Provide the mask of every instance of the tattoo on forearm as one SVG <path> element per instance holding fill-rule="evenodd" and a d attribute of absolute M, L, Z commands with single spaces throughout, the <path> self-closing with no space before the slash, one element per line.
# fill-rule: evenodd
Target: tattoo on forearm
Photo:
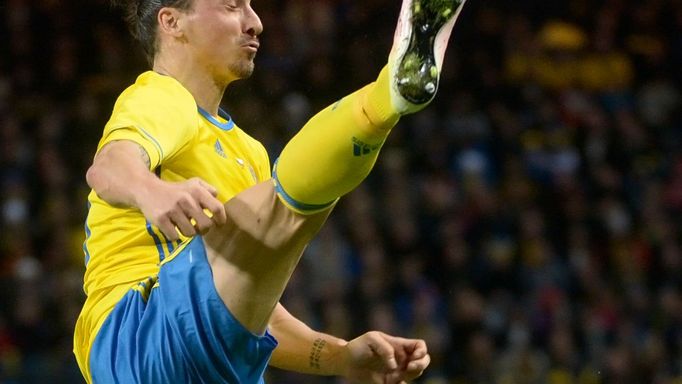
<path fill-rule="evenodd" d="M 149 168 L 151 167 L 151 161 L 147 152 L 142 146 L 138 145 L 138 148 L 140 152 L 142 160 L 144 161 L 148 169 Z"/>
<path fill-rule="evenodd" d="M 320 338 L 319 338 L 314 341 L 313 346 L 310 353 L 309 362 L 311 368 L 320 369 L 320 358 L 322 350 L 326 344 L 326 341 Z"/>

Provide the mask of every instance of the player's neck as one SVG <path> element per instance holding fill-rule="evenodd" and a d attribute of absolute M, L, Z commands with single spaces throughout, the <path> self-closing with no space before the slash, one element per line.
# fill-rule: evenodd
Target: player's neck
<path fill-rule="evenodd" d="M 180 60 L 176 59 L 168 60 L 158 56 L 153 65 L 153 71 L 172 77 L 182 84 L 193 96 L 198 106 L 215 116 L 217 116 L 218 109 L 227 85 L 219 83 L 215 79 L 206 69 L 199 66 L 195 61 L 189 60 Z"/>

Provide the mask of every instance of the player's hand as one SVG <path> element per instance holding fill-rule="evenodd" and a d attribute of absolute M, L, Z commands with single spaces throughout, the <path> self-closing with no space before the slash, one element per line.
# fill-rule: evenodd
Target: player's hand
<path fill-rule="evenodd" d="M 340 368 L 344 374 L 352 383 L 383 384 L 399 384 L 408 382 L 420 376 L 430 363 L 430 357 L 428 353 L 426 344 L 423 340 L 394 337 L 378 331 L 373 331 L 364 334 L 350 341 L 345 348 L 345 355 L 341 362 L 346 366 Z"/>
<path fill-rule="evenodd" d="M 217 189 L 197 177 L 182 182 L 176 183 L 167 182 L 156 178 L 144 193 L 137 197 L 137 205 L 148 220 L 160 229 L 167 239 L 172 241 L 179 239 L 178 230 L 185 236 L 193 236 L 199 233 L 204 233 L 214 226 L 225 224 L 227 219 L 224 206 L 217 198 Z"/>

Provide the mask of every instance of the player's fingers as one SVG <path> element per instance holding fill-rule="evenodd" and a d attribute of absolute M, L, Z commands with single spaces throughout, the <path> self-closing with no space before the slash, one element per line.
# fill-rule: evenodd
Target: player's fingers
<path fill-rule="evenodd" d="M 418 359 L 428 354 L 428 349 L 425 341 L 421 339 L 408 339 L 397 337 L 393 337 L 392 342 L 397 345 L 400 345 L 407 355 L 409 360 L 413 360 Z"/>
<path fill-rule="evenodd" d="M 422 374 L 426 369 L 430 363 L 431 360 L 430 355 L 427 354 L 419 359 L 410 361 L 407 366 L 405 372 L 405 380 L 412 380 L 422 375 Z"/>
<path fill-rule="evenodd" d="M 386 335 L 380 332 L 370 332 L 367 334 L 368 338 L 368 344 L 373 353 L 380 357 L 384 365 L 388 370 L 392 371 L 398 368 L 398 364 L 395 357 L 395 350 L 393 346 L 385 337 Z"/>
<path fill-rule="evenodd" d="M 206 193 L 207 194 L 203 195 L 199 201 L 200 206 L 204 209 L 208 210 L 211 214 L 211 218 L 213 222 L 217 225 L 224 225 L 227 221 L 226 211 L 223 203 L 210 194 Z"/>
<path fill-rule="evenodd" d="M 193 225 L 197 232 L 204 233 L 213 226 L 213 222 L 209 216 L 204 212 L 199 202 L 192 199 L 188 199 L 180 201 L 180 206 L 183 211 L 185 216 L 190 219 L 190 223 Z M 209 196 L 206 191 L 202 191 L 203 195 Z"/>
<path fill-rule="evenodd" d="M 385 337 L 394 347 L 396 351 L 395 353 L 402 368 L 409 361 L 421 358 L 428 353 L 426 342 L 420 339 L 408 339 L 389 335 L 385 335 Z"/>
<path fill-rule="evenodd" d="M 403 356 L 404 360 L 400 363 L 400 369 L 388 375 L 388 381 L 392 383 L 398 383 L 404 381 L 411 381 L 421 376 L 430 363 L 430 359 L 425 341 L 420 339 L 408 339 L 387 335 L 384 337 L 395 346 L 395 353 L 399 360 Z"/>
<path fill-rule="evenodd" d="M 410 361 L 410 357 L 403 346 L 399 344 L 397 345 L 393 343 L 392 343 L 394 347 L 394 355 L 400 368 L 404 369 L 409 362 Z"/>
<path fill-rule="evenodd" d="M 202 209 L 195 214 L 192 215 L 193 219 L 192 218 L 192 223 L 198 233 L 205 234 L 212 226 L 213 228 L 214 222 L 206 214 Z"/>
<path fill-rule="evenodd" d="M 184 236 L 190 237 L 195 235 L 196 231 L 189 218 L 182 212 L 176 212 L 171 213 L 170 219 L 171 219 L 173 223 L 180 231 Z"/>
<path fill-rule="evenodd" d="M 402 384 L 406 383 L 405 379 L 405 375 L 404 372 L 399 371 L 395 371 L 389 373 L 384 376 L 384 381 L 383 379 L 382 384 Z"/>
<path fill-rule="evenodd" d="M 218 195 L 218 191 L 215 187 L 210 184 L 199 178 L 193 178 L 193 180 L 196 180 L 200 186 L 201 186 L 205 189 L 212 195 L 215 197 Z"/>
<path fill-rule="evenodd" d="M 411 342 L 409 346 L 408 353 L 410 353 L 412 359 L 418 359 L 428 354 L 428 349 L 425 341 L 420 339 L 409 340 Z"/>
<path fill-rule="evenodd" d="M 227 223 L 227 216 L 225 206 L 221 201 L 215 200 L 217 203 L 210 207 L 207 207 L 213 215 L 212 218 L 215 223 L 220 226 Z"/>
<path fill-rule="evenodd" d="M 179 236 L 172 221 L 169 218 L 165 217 L 157 221 L 156 225 L 159 229 L 169 241 L 174 241 L 179 239 Z"/>

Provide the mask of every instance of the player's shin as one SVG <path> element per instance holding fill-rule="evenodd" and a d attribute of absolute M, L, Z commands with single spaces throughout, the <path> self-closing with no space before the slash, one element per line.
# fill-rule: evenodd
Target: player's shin
<path fill-rule="evenodd" d="M 280 198 L 287 205 L 297 211 L 307 213 L 318 211 L 331 205 L 341 196 L 351 191 L 368 175 L 375 163 L 379 152 L 391 129 L 398 121 L 399 115 L 391 105 L 387 72 L 384 68 L 376 82 L 344 98 L 314 116 L 285 147 L 275 166 L 274 177 Z"/>

